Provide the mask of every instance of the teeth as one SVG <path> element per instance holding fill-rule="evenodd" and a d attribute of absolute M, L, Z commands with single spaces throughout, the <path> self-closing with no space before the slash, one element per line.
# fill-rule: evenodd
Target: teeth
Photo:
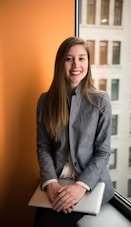
<path fill-rule="evenodd" d="M 78 73 L 78 71 L 76 72 L 72 72 L 72 74 L 76 74 L 74 75 L 80 74 L 80 70 Z"/>

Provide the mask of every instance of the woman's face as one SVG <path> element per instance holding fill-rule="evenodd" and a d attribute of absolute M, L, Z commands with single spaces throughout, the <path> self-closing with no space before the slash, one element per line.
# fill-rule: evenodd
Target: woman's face
<path fill-rule="evenodd" d="M 68 82 L 71 88 L 76 88 L 84 78 L 86 76 L 88 69 L 88 58 L 86 49 L 81 45 L 79 44 L 72 46 L 69 51 L 66 58 L 65 65 L 66 79 Z"/>

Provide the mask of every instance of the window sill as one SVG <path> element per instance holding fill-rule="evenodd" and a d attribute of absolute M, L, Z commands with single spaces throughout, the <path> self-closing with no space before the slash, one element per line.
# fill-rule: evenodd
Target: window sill
<path fill-rule="evenodd" d="M 99 227 L 97 226 L 106 227 L 117 227 L 115 226 L 124 227 L 130 227 L 130 223 L 131 219 L 130 212 L 131 203 L 126 199 L 119 194 L 119 193 L 115 191 L 115 193 L 114 197 L 111 201 L 111 202 L 106 204 L 102 207 L 100 212 L 97 216 L 85 215 L 82 219 L 78 221 L 76 226 L 79 227 Z"/>
<path fill-rule="evenodd" d="M 131 220 L 131 212 L 130 214 L 131 210 L 131 202 L 116 191 L 115 190 L 115 194 L 114 197 L 111 202 L 112 205 L 119 211 L 128 219 Z"/>
<path fill-rule="evenodd" d="M 123 227 L 130 227 L 130 221 L 124 217 L 121 213 L 110 204 L 106 204 L 106 205 L 102 207 L 100 214 L 98 216 L 94 216 L 86 215 L 78 221 L 76 227 L 99 227 L 97 226 L 106 227 L 118 227 L 116 226 Z"/>
<path fill-rule="evenodd" d="M 112 29 L 117 30 L 115 29 L 119 30 L 123 30 L 123 26 L 121 25 L 110 25 L 98 24 L 94 24 L 80 23 L 80 27 L 91 28 L 96 28 L 94 29 L 99 28 L 108 29 Z"/>

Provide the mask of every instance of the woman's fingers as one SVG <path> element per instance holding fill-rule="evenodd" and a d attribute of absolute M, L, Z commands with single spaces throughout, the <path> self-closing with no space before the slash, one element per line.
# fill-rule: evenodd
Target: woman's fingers
<path fill-rule="evenodd" d="M 73 184 L 75 185 L 71 185 L 63 186 L 57 190 L 58 194 L 56 198 L 52 204 L 53 205 L 53 209 L 57 211 L 58 212 L 62 210 L 65 212 L 71 212 L 72 210 L 72 206 L 73 208 L 75 204 L 81 199 L 85 192 L 87 190 L 85 189 L 81 186 L 77 184 Z"/>

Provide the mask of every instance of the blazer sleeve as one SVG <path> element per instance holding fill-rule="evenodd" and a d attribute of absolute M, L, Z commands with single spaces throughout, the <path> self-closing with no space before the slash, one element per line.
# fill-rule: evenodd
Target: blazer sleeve
<path fill-rule="evenodd" d="M 93 151 L 92 156 L 89 161 L 86 167 L 79 176 L 77 180 L 83 181 L 84 183 L 88 184 L 91 189 L 93 189 L 96 184 L 100 179 L 102 174 L 104 173 L 106 178 L 107 166 L 107 164 L 109 160 L 110 152 L 111 135 L 112 121 L 112 114 L 110 101 L 108 96 L 107 93 L 102 93 L 100 96 L 99 100 L 97 103 L 100 109 L 99 114 L 99 118 L 97 123 L 97 127 L 96 131 L 95 138 L 93 146 Z"/>
<path fill-rule="evenodd" d="M 55 167 L 53 159 L 53 150 L 52 141 L 49 136 L 47 132 L 45 127 L 43 117 L 44 119 L 44 111 L 43 111 L 45 95 L 47 95 L 43 93 L 40 97 L 37 104 L 37 115 L 36 113 L 37 119 L 36 118 L 37 126 L 37 151 L 38 159 L 40 170 L 40 182 L 42 186 L 46 181 L 47 181 L 51 179 L 57 179 L 56 170 L 55 172 Z"/>

